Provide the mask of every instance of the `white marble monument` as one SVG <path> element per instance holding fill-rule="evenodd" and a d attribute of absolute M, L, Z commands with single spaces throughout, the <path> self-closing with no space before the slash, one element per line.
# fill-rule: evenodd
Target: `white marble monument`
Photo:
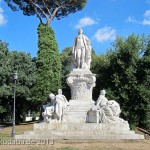
<path fill-rule="evenodd" d="M 49 99 L 50 97 L 51 102 L 46 105 L 43 105 L 44 111 L 42 114 L 45 123 L 60 122 L 64 121 L 64 117 L 66 112 L 67 112 L 68 108 L 68 104 L 69 105 L 67 100 L 66 97 L 62 94 L 62 90 L 60 89 L 58 89 L 58 94 L 56 96 L 52 93 L 49 94 Z"/>
<path fill-rule="evenodd" d="M 96 78 L 94 74 L 90 71 L 91 57 L 91 48 L 90 41 L 83 33 L 83 29 L 78 29 L 78 35 L 75 39 L 72 51 L 72 57 L 71 72 L 67 76 L 67 83 L 71 90 L 71 100 L 67 101 L 65 96 L 62 93 L 61 89 L 58 90 L 58 95 L 51 94 L 49 95 L 51 102 L 49 106 L 45 107 L 45 111 L 43 112 L 44 122 L 36 124 L 34 124 L 34 131 L 25 132 L 24 135 L 17 135 L 15 139 L 40 139 L 45 138 L 57 140 L 63 140 L 63 139 L 67 140 L 78 141 L 105 140 L 126 140 L 133 139 L 137 140 L 144 139 L 144 135 L 135 134 L 135 132 L 130 130 L 128 122 L 119 117 L 121 110 L 119 104 L 114 100 L 108 100 L 105 96 L 105 90 L 102 90 L 98 99 L 95 104 L 92 98 L 93 87 L 95 87 Z"/>
<path fill-rule="evenodd" d="M 91 59 L 91 48 L 90 41 L 87 36 L 86 37 L 83 33 L 83 31 L 84 30 L 80 29 L 78 31 L 78 35 L 79 36 L 75 37 L 75 39 L 72 51 L 72 62 L 73 68 L 89 69 L 90 69 Z"/>

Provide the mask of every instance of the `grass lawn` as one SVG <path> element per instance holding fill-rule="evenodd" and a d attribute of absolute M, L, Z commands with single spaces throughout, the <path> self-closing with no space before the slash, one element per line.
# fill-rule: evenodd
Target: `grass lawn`
<path fill-rule="evenodd" d="M 4 145 L 0 144 L 0 150 L 81 150 L 79 149 L 84 150 L 150 150 L 150 140 L 146 139 L 145 140 L 139 141 L 129 141 L 111 142 L 99 142 L 81 143 L 68 143 L 64 142 L 51 144 L 43 145 L 36 145 L 38 144 L 32 145 Z M 16 130 L 16 134 L 23 134 L 24 130 L 25 131 L 33 130 L 33 122 L 29 123 L 26 123 L 18 125 L 17 124 L 15 128 Z M 12 126 L 9 126 L 5 128 L 1 130 L 0 131 L 0 140 L 11 140 L 11 138 Z"/>
<path fill-rule="evenodd" d="M 25 132 L 23 131 L 33 130 L 33 124 L 35 123 L 31 122 L 29 123 L 23 123 L 19 125 L 16 125 L 15 127 L 15 131 L 18 136 L 18 134 L 22 134 Z M 0 139 L 10 139 L 11 137 L 12 130 L 12 126 L 11 125 L 7 125 L 7 127 L 3 128 L 0 132 Z"/>

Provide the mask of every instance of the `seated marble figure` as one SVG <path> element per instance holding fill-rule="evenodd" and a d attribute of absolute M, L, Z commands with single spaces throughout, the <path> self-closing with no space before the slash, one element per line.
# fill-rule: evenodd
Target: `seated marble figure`
<path fill-rule="evenodd" d="M 49 94 L 49 98 L 51 99 L 51 102 L 46 105 L 42 105 L 44 106 L 44 113 L 43 111 L 42 115 L 44 119 L 44 122 L 48 122 L 47 123 L 51 122 L 52 118 L 54 121 L 54 119 L 59 121 L 61 121 L 59 122 L 64 121 L 64 115 L 68 109 L 68 102 L 66 98 L 62 93 L 62 90 L 60 89 L 58 89 L 58 94 L 55 96 L 53 93 Z"/>
<path fill-rule="evenodd" d="M 52 118 L 53 114 L 54 116 L 55 111 L 55 107 L 56 103 L 55 100 L 55 96 L 52 92 L 51 94 L 50 92 L 49 97 L 51 101 L 51 102 L 46 105 L 43 105 L 44 111 L 42 114 L 43 118 L 44 118 L 44 122 L 45 122 L 49 123 Z"/>
<path fill-rule="evenodd" d="M 100 93 L 99 97 L 96 103 L 98 114 L 99 112 L 99 122 L 102 123 L 114 123 L 118 122 L 127 123 L 127 121 L 122 120 L 124 119 L 119 118 L 119 116 L 121 112 L 121 110 L 119 104 L 114 100 L 109 100 L 105 97 L 106 91 L 104 90 L 103 89 Z"/>

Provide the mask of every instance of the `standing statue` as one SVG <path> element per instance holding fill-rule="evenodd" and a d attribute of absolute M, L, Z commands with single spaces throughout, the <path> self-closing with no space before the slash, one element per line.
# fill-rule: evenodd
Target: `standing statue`
<path fill-rule="evenodd" d="M 91 50 L 90 41 L 87 36 L 83 35 L 83 30 L 81 29 L 78 30 L 78 35 L 75 39 L 72 51 L 73 56 L 72 60 L 73 58 L 72 62 L 74 67 L 73 68 L 89 69 L 90 69 L 91 59 Z"/>
<path fill-rule="evenodd" d="M 60 89 L 58 89 L 58 95 L 56 95 L 56 106 L 55 110 L 59 121 L 63 121 L 63 117 L 66 112 L 68 108 L 67 103 L 68 105 L 68 102 L 66 98 L 62 93 L 62 90 Z"/>

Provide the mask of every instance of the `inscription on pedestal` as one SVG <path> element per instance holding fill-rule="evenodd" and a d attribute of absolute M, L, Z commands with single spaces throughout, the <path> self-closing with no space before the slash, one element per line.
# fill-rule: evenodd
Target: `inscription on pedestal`
<path fill-rule="evenodd" d="M 87 94 L 87 87 L 85 82 L 81 82 L 80 84 L 80 82 L 76 82 L 74 85 L 74 87 L 72 93 L 72 99 L 75 99 L 73 100 L 78 99 L 87 99 L 86 92 Z"/>

